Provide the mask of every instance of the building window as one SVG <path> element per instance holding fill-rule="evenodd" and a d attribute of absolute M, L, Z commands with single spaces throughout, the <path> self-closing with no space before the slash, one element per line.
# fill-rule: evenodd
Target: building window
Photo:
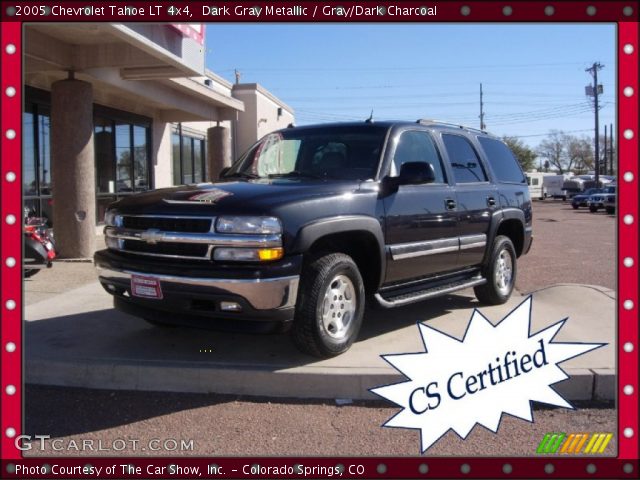
<path fill-rule="evenodd" d="M 151 175 L 151 119 L 149 118 L 94 104 L 94 142 L 96 177 L 96 221 L 102 223 L 106 206 L 110 203 L 126 195 L 152 188 L 153 183 Z M 50 92 L 26 86 L 25 91 L 25 109 L 23 113 L 23 186 L 24 204 L 33 214 L 46 218 L 52 226 L 52 206 L 54 200 L 51 181 Z"/>
<path fill-rule="evenodd" d="M 50 112 L 49 105 L 26 101 L 23 117 L 23 191 L 25 208 L 29 208 L 30 214 L 46 218 L 50 226 L 52 221 L 51 163 L 50 148 Z"/>
<path fill-rule="evenodd" d="M 174 129 L 172 136 L 173 179 L 174 185 L 197 183 L 203 182 L 206 178 L 205 145 L 205 141 L 204 137 L 193 133 L 189 133 L 184 130 L 180 123 Z"/>
<path fill-rule="evenodd" d="M 96 168 L 96 223 L 102 223 L 104 216 L 104 212 L 109 204 L 125 196 L 151 188 L 152 182 L 150 177 L 151 139 L 150 119 L 134 118 L 125 113 L 103 108 L 97 108 L 94 118 L 94 145 Z"/>

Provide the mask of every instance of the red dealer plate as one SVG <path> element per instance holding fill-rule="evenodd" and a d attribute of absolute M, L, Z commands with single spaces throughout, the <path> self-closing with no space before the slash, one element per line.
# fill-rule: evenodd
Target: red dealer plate
<path fill-rule="evenodd" d="M 132 275 L 131 280 L 131 292 L 132 296 L 140 297 L 150 299 L 162 299 L 163 297 L 160 281 L 155 278 L 136 275 Z"/>

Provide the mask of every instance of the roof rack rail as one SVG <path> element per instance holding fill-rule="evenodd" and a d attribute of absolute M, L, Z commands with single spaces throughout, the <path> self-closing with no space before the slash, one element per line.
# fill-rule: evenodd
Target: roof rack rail
<path fill-rule="evenodd" d="M 440 125 L 457 127 L 457 128 L 484 133 L 488 131 L 464 125 L 448 122 L 441 121 L 432 119 L 417 119 L 416 123 L 424 125 Z"/>

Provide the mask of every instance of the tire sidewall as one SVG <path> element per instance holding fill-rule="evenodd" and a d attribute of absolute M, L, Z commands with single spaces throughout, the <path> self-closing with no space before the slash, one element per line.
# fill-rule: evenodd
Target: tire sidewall
<path fill-rule="evenodd" d="M 352 262 L 341 260 L 329 269 L 322 278 L 315 280 L 322 282 L 319 290 L 321 297 L 315 299 L 315 334 L 326 349 L 332 353 L 341 353 L 350 347 L 357 337 L 362 321 L 365 304 L 365 294 L 362 278 L 355 264 Z M 347 333 L 342 339 L 337 339 L 330 336 L 325 330 L 323 323 L 322 314 L 324 294 L 329 287 L 330 283 L 337 275 L 346 275 L 352 283 L 354 287 L 356 298 L 356 310 L 354 316 L 350 322 L 348 328 Z"/>
<path fill-rule="evenodd" d="M 488 273 L 487 276 L 487 281 L 491 283 L 496 296 L 504 303 L 509 299 L 515 286 L 517 271 L 517 260 L 514 245 L 508 237 L 504 236 L 498 236 L 495 241 Z M 497 261 L 501 251 L 506 250 L 509 254 L 511 258 L 512 272 L 509 291 L 505 294 L 501 293 L 495 284 L 495 271 L 497 267 Z"/>

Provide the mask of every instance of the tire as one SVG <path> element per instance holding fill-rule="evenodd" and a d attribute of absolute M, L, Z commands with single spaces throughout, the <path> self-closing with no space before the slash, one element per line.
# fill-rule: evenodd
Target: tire
<path fill-rule="evenodd" d="M 503 304 L 508 301 L 514 288 L 517 271 L 516 256 L 515 249 L 510 239 L 505 236 L 500 235 L 495 238 L 492 249 L 490 259 L 488 264 L 483 270 L 483 276 L 487 279 L 487 283 L 473 288 L 477 299 L 482 303 L 489 305 L 496 305 Z"/>
<path fill-rule="evenodd" d="M 606 207 L 606 213 L 610 215 L 615 214 L 615 207 Z"/>
<path fill-rule="evenodd" d="M 363 281 L 360 272 L 350 256 L 340 253 L 334 253 L 309 259 L 303 270 L 291 334 L 294 343 L 300 351 L 317 357 L 326 358 L 338 355 L 348 350 L 355 340 L 359 332 L 365 307 L 365 294 Z M 347 317 L 347 323 L 342 322 Z"/>
<path fill-rule="evenodd" d="M 562 200 L 565 201 L 567 200 L 567 197 L 566 196 L 562 196 Z"/>
<path fill-rule="evenodd" d="M 596 206 L 589 206 L 589 211 L 592 213 L 596 213 L 598 211 L 598 207 Z"/>
<path fill-rule="evenodd" d="M 579 205 L 573 204 L 572 205 L 573 209 L 576 210 L 579 208 Z"/>

